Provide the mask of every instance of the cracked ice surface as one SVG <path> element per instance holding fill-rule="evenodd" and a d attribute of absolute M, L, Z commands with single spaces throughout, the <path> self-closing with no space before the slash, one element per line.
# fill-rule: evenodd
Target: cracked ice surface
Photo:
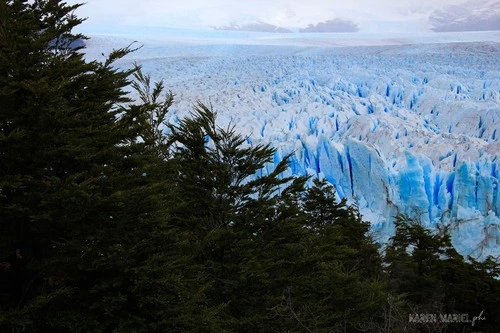
<path fill-rule="evenodd" d="M 119 64 L 126 66 L 136 60 L 156 79 L 164 79 L 166 86 L 176 94 L 176 102 L 170 114 L 172 122 L 187 114 L 196 100 L 212 104 L 217 111 L 222 125 L 233 122 L 239 132 L 249 136 L 249 144 L 271 142 L 278 150 L 275 160 L 293 151 L 289 173 L 322 176 L 336 186 L 338 195 L 357 203 L 365 219 L 371 222 L 376 235 L 383 243 L 393 234 L 393 217 L 400 212 L 419 217 L 425 225 L 433 227 L 438 223 L 450 223 L 454 244 L 463 254 L 481 257 L 490 254 L 498 257 L 500 253 L 500 197 L 499 193 L 500 149 L 500 34 L 491 32 L 473 35 L 434 34 L 427 39 L 381 39 L 369 43 L 362 39 L 348 39 L 329 34 L 325 37 L 278 38 L 259 34 L 247 35 L 241 40 L 237 40 L 234 33 L 213 39 L 166 38 L 144 41 L 145 46 Z M 105 46 L 126 46 L 130 37 L 95 36 L 89 43 L 89 54 Z"/>

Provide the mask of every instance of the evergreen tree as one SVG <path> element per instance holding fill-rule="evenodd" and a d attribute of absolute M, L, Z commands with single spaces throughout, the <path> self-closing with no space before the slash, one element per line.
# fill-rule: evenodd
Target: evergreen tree
<path fill-rule="evenodd" d="M 287 167 L 286 160 L 279 164 L 274 171 L 267 175 L 257 176 L 257 172 L 273 159 L 275 150 L 267 145 L 247 146 L 244 137 L 235 133 L 233 126 L 223 130 L 216 123 L 216 114 L 209 108 L 199 102 L 191 116 L 180 121 L 178 125 L 170 125 L 171 133 L 169 137 L 170 153 L 178 168 L 178 176 L 174 182 L 181 199 L 173 209 L 171 223 L 190 245 L 193 260 L 192 267 L 198 267 L 202 275 L 206 275 L 209 286 L 206 293 L 212 307 L 224 309 L 226 327 L 240 332 L 256 330 L 266 320 L 268 315 L 263 293 L 273 293 L 259 279 L 264 273 L 258 270 L 266 268 L 251 265 L 262 265 L 263 261 L 257 262 L 258 251 L 265 230 L 273 225 L 278 189 L 292 179 L 278 177 Z"/>
<path fill-rule="evenodd" d="M 325 181 L 315 180 L 309 189 L 305 189 L 306 177 L 285 177 L 287 156 L 268 174 L 262 171 L 274 158 L 276 150 L 268 145 L 252 145 L 231 126 L 221 128 L 212 109 L 199 102 L 190 116 L 175 124 L 166 124 L 166 117 L 173 100 L 173 93 L 165 93 L 162 81 L 154 83 L 138 66 L 130 70 L 117 69 L 114 62 L 132 51 L 129 47 L 113 51 L 104 62 L 86 62 L 76 41 L 86 38 L 71 31 L 83 21 L 72 14 L 80 5 L 69 6 L 58 0 L 0 0 L 0 332 L 303 332 L 416 331 L 424 328 L 406 325 L 399 320 L 413 311 L 481 314 L 488 320 L 475 323 L 477 328 L 493 332 L 498 325 L 498 263 L 491 258 L 483 262 L 463 258 L 453 249 L 447 230 L 433 234 L 420 224 L 400 216 L 384 259 L 390 286 L 385 277 L 378 248 L 369 235 L 369 224 L 363 221 L 357 209 L 335 198 L 335 189 Z M 122 89 L 131 84 L 141 100 L 133 104 Z M 166 126 L 171 134 L 162 134 Z"/>
<path fill-rule="evenodd" d="M 443 238 L 438 235 L 434 235 L 419 223 L 404 216 L 400 216 L 395 220 L 396 231 L 395 235 L 391 240 L 390 246 L 386 248 L 386 259 L 389 263 L 391 276 L 399 276 L 393 281 L 399 285 L 395 288 L 401 292 L 412 291 L 410 297 L 412 302 L 422 304 L 429 301 L 429 308 L 432 303 L 439 303 L 443 296 L 444 287 L 443 282 L 438 280 L 434 274 L 439 269 L 440 257 L 448 254 L 453 255 L 451 246 L 448 238 Z"/>
<path fill-rule="evenodd" d="M 132 51 L 128 48 L 116 50 L 103 63 L 85 61 L 79 47 L 73 48 L 74 42 L 85 37 L 71 32 L 82 21 L 72 14 L 80 5 L 69 6 L 59 0 L 1 0 L 0 5 L 0 213 L 1 297 L 0 331 L 53 332 L 162 331 L 172 327 L 192 327 L 198 324 L 180 319 L 183 304 L 199 301 L 192 292 L 197 290 L 195 281 L 184 280 L 180 273 L 187 263 L 170 260 L 177 257 L 176 238 L 167 227 L 167 207 L 174 195 L 168 183 L 170 166 L 159 153 L 157 131 L 171 102 L 169 95 L 161 103 L 156 93 L 162 89 L 143 90 L 150 93 L 150 100 L 142 106 L 127 106 L 128 101 L 123 88 L 131 83 L 128 78 L 136 69 L 124 71 L 114 68 L 114 62 Z M 181 297 L 189 300 L 174 308 L 170 304 L 178 304 Z"/>
<path fill-rule="evenodd" d="M 280 311 L 299 321 L 312 332 L 345 332 L 364 331 L 381 320 L 381 312 L 385 299 L 386 289 L 380 265 L 381 261 L 377 246 L 369 235 L 369 224 L 363 221 L 355 207 L 349 206 L 345 200 L 337 202 L 334 188 L 324 180 L 315 179 L 312 186 L 305 193 L 302 200 L 302 205 L 305 218 L 304 229 L 308 231 L 306 251 L 303 260 L 304 271 L 295 281 Z"/>
<path fill-rule="evenodd" d="M 176 234 L 181 235 L 189 245 L 192 271 L 207 280 L 206 296 L 210 306 L 221 310 L 218 320 L 226 330 L 241 332 L 311 331 L 319 332 L 364 330 L 374 321 L 380 321 L 380 309 L 384 303 L 385 285 L 379 281 L 381 272 L 380 257 L 375 244 L 368 235 L 369 225 L 361 220 L 358 212 L 343 201 L 337 204 L 333 188 L 324 181 L 315 181 L 313 187 L 306 191 L 304 186 L 306 178 L 279 178 L 288 165 L 285 158 L 270 175 L 257 176 L 256 173 L 272 160 L 275 150 L 267 146 L 248 146 L 244 137 L 236 134 L 233 126 L 226 130 L 217 126 L 215 112 L 199 102 L 190 117 L 181 120 L 178 125 L 170 125 L 171 133 L 169 137 L 170 153 L 178 167 L 175 185 L 182 200 L 173 208 L 171 222 Z"/>
<path fill-rule="evenodd" d="M 458 329 L 471 330 L 481 329 L 487 332 L 494 332 L 498 326 L 498 308 L 497 303 L 499 299 L 498 264 L 489 257 L 481 264 L 470 257 L 468 262 L 453 248 L 447 228 L 441 228 L 436 232 L 432 232 L 424 227 L 420 223 L 405 216 L 399 216 L 396 221 L 396 233 L 392 238 L 386 250 L 385 261 L 387 265 L 392 291 L 397 294 L 404 295 L 407 303 L 405 310 L 407 314 L 423 313 L 448 314 L 468 314 L 470 320 L 482 313 L 487 320 L 476 322 L 474 327 L 467 323 L 441 323 L 440 327 L 433 327 L 434 330 L 440 329 L 449 331 Z M 429 329 L 428 325 L 414 325 L 413 330 Z"/>

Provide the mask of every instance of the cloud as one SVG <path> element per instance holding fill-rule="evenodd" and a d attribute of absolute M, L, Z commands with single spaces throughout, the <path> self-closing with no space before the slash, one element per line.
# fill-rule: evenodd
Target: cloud
<path fill-rule="evenodd" d="M 438 32 L 478 31 L 500 30 L 500 2 L 493 0 L 479 1 L 475 0 L 466 3 L 460 6 L 449 6 L 441 10 L 434 11 L 429 18 L 429 22 L 432 26 L 432 30 Z"/>
<path fill-rule="evenodd" d="M 101 26 L 111 29 L 122 26 L 152 26 L 203 29 L 210 27 L 232 27 L 231 22 L 237 22 L 241 29 L 261 30 L 271 28 L 253 26 L 257 21 L 296 31 L 297 27 L 313 30 L 327 29 L 329 31 L 356 31 L 353 26 L 359 26 L 359 31 L 366 32 L 384 30 L 386 26 L 393 27 L 395 22 L 404 24 L 418 20 L 424 21 L 423 27 L 427 28 L 429 13 L 451 4 L 460 4 L 466 0 L 364 0 L 341 1 L 337 0 L 309 0 L 305 1 L 291 0 L 247 0 L 243 1 L 227 0 L 183 0 L 179 1 L 169 0 L 84 0 L 86 4 L 77 10 L 77 16 L 90 18 L 84 25 L 87 30 L 99 30 Z M 82 2 L 78 0 L 64 0 L 71 4 Z M 346 22 L 337 21 L 338 16 L 344 18 Z M 307 25 L 311 22 L 315 23 L 312 27 Z M 488 0 L 494 2 L 499 0 Z"/>
<path fill-rule="evenodd" d="M 293 31 L 260 21 L 259 22 L 251 23 L 240 25 L 234 22 L 226 26 L 214 27 L 215 30 L 238 31 L 261 32 L 285 33 L 289 33 Z"/>
<path fill-rule="evenodd" d="M 333 19 L 318 23 L 315 25 L 311 24 L 307 27 L 299 30 L 301 32 L 320 32 L 324 33 L 329 32 L 355 32 L 359 31 L 358 25 L 352 21 L 342 19 L 338 18 Z"/>

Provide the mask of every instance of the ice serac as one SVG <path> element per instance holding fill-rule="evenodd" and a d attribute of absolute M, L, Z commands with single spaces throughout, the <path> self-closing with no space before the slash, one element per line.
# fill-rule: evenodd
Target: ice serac
<path fill-rule="evenodd" d="M 397 203 L 398 202 L 402 203 L 401 212 L 411 216 L 420 215 L 427 219 L 431 218 L 429 209 L 430 205 L 429 189 L 431 188 L 429 173 L 424 171 L 424 167 L 418 157 L 408 151 L 404 151 L 405 161 L 398 175 L 397 185 L 398 193 Z"/>
<path fill-rule="evenodd" d="M 426 226 L 433 227 L 440 223 L 449 224 L 454 244 L 463 254 L 483 257 L 487 255 L 500 256 L 500 196 L 499 192 L 500 152 L 500 35 L 484 35 L 495 41 L 485 42 L 426 44 L 359 47 L 332 47 L 324 44 L 332 40 L 319 39 L 305 42 L 306 46 L 292 45 L 291 39 L 280 41 L 269 39 L 269 43 L 254 39 L 247 45 L 225 45 L 211 44 L 186 47 L 174 44 L 161 49 L 165 56 L 147 54 L 147 47 L 138 51 L 134 58 L 177 94 L 177 103 L 172 107 L 171 120 L 175 121 L 189 111 L 195 100 L 209 102 L 216 108 L 222 126 L 233 122 L 239 131 L 248 136 L 248 144 L 270 143 L 277 148 L 274 164 L 291 152 L 290 173 L 323 177 L 336 186 L 338 195 L 356 203 L 365 219 L 371 222 L 381 242 L 392 236 L 394 215 L 404 213 L 421 220 Z"/>

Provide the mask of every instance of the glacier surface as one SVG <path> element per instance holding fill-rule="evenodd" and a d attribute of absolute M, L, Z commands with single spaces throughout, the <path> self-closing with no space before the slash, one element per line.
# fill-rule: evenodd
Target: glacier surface
<path fill-rule="evenodd" d="M 433 34 L 408 37 L 395 35 L 372 38 L 358 34 L 310 36 L 295 34 L 277 35 L 209 32 L 201 36 L 191 32 L 163 32 L 155 35 L 148 33 L 147 38 L 128 35 L 96 35 L 88 42 L 87 57 L 94 58 L 113 47 L 122 47 L 137 39 L 145 45 L 119 64 L 127 68 L 135 60 L 156 79 L 163 79 L 176 96 L 176 102 L 171 110 L 170 121 L 176 121 L 187 114 L 197 100 L 212 104 L 217 111 L 222 126 L 233 122 L 241 133 L 248 135 L 248 144 L 271 142 L 277 149 L 275 161 L 293 152 L 289 173 L 323 177 L 336 186 L 337 194 L 358 205 L 364 218 L 372 223 L 373 233 L 383 243 L 394 233 L 393 218 L 400 212 L 420 219 L 424 225 L 433 228 L 438 224 L 449 224 L 452 231 L 453 243 L 462 254 L 483 258 L 487 255 L 500 256 L 500 32 L 449 34 Z"/>

